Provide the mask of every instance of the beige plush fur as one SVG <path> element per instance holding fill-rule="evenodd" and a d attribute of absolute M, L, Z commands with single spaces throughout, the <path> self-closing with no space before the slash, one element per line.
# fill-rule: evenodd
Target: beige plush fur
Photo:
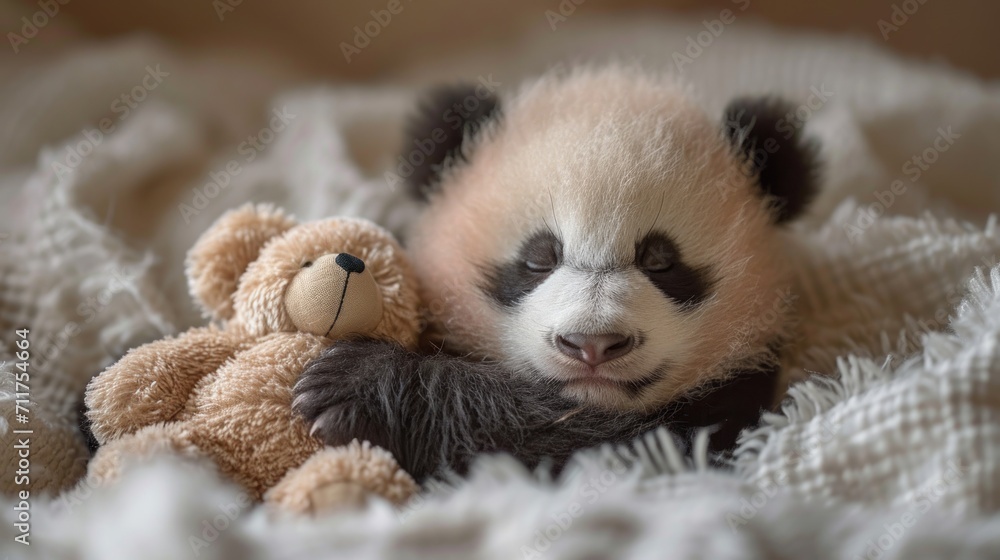
<path fill-rule="evenodd" d="M 361 503 L 371 493 L 398 504 L 414 493 L 418 487 L 386 451 L 360 442 L 340 448 L 324 447 L 291 410 L 292 387 L 307 363 L 337 338 L 359 334 L 397 341 L 409 348 L 416 347 L 419 330 L 419 299 L 413 273 L 400 245 L 385 231 L 368 221 L 336 218 L 299 225 L 278 210 L 265 205 L 249 205 L 226 214 L 202 236 L 187 258 L 190 291 L 212 324 L 133 349 L 89 384 L 86 399 L 92 431 L 102 446 L 88 467 L 92 480 L 107 481 L 117 479 L 126 456 L 146 457 L 162 450 L 212 460 L 223 473 L 245 487 L 253 499 L 262 499 L 282 510 L 305 513 Z M 364 270 L 347 273 L 336 258 L 345 253 L 363 260 Z"/>

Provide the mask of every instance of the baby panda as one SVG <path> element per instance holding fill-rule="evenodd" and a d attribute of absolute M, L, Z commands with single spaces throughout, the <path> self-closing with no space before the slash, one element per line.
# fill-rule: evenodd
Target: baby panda
<path fill-rule="evenodd" d="M 409 188 L 427 204 L 407 243 L 431 312 L 428 336 L 437 350 L 416 354 L 388 342 L 360 339 L 338 343 L 312 362 L 297 384 L 295 407 L 327 445 L 342 445 L 357 437 L 390 450 L 405 469 L 419 479 L 448 469 L 463 472 L 472 457 L 481 452 L 508 452 L 532 467 L 547 459 L 558 469 L 576 449 L 629 440 L 663 424 L 682 437 L 701 427 L 712 427 L 711 450 L 731 450 L 740 430 L 757 422 L 762 410 L 773 407 L 782 383 L 778 354 L 789 337 L 789 233 L 781 227 L 804 212 L 817 190 L 817 149 L 812 141 L 777 125 L 791 107 L 776 98 L 736 98 L 719 116 L 708 115 L 676 80 L 616 66 L 543 76 L 509 96 L 485 98 L 473 88 L 453 87 L 434 92 L 408 130 L 415 143 L 434 138 L 435 148 L 409 178 Z"/>

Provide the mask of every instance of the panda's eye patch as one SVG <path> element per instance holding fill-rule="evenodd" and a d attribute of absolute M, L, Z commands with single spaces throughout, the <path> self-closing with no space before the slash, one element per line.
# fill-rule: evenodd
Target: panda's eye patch
<path fill-rule="evenodd" d="M 551 232 L 543 231 L 532 235 L 523 242 L 516 255 L 509 261 L 484 265 L 484 280 L 480 286 L 482 291 L 500 305 L 509 308 L 518 305 L 522 299 L 547 280 L 550 273 L 562 263 L 562 244 Z"/>
<path fill-rule="evenodd" d="M 711 272 L 707 267 L 695 268 L 685 263 L 677 246 L 666 234 L 659 232 L 652 232 L 636 244 L 635 253 L 635 265 L 653 284 L 662 293 L 679 304 L 685 309 L 691 309 L 709 297 L 712 286 Z"/>
<path fill-rule="evenodd" d="M 560 265 L 562 254 L 561 244 L 555 236 L 548 232 L 543 232 L 533 236 L 526 241 L 519 252 L 519 257 L 528 271 L 535 273 L 550 273 Z"/>

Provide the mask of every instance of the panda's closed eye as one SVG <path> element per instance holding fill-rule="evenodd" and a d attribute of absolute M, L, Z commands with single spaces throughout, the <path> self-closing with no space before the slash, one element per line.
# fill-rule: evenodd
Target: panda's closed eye
<path fill-rule="evenodd" d="M 561 261 L 561 245 L 558 239 L 550 234 L 539 234 L 527 240 L 520 252 L 520 256 L 528 271 L 539 274 L 548 274 L 558 267 Z"/>
<path fill-rule="evenodd" d="M 529 271 L 542 274 L 551 272 L 555 268 L 555 264 L 550 261 L 525 261 L 525 266 Z"/>
<path fill-rule="evenodd" d="M 652 232 L 636 244 L 635 255 L 635 265 L 653 284 L 662 293 L 679 304 L 685 309 L 691 309 L 707 298 L 711 290 L 711 272 L 706 268 L 695 268 L 685 263 L 678 248 L 666 234 L 659 232 Z"/>
<path fill-rule="evenodd" d="M 640 268 L 649 273 L 664 273 L 670 270 L 673 266 L 676 259 L 675 251 L 672 245 L 662 239 L 654 238 L 645 243 L 640 245 L 637 256 L 637 263 Z"/>

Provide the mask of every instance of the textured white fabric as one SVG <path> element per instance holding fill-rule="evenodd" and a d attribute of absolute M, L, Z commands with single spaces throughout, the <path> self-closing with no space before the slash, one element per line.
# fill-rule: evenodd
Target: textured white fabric
<path fill-rule="evenodd" d="M 46 558 L 311 558 L 315 557 L 474 558 L 996 558 L 1000 553 L 1000 385 L 1000 232 L 990 214 L 1000 201 L 1000 96 L 996 88 L 943 68 L 899 62 L 871 46 L 739 26 L 729 29 L 682 71 L 713 112 L 740 92 L 777 92 L 807 106 L 818 90 L 835 92 L 811 111 L 807 130 L 822 139 L 826 189 L 807 221 L 791 233 L 802 241 L 796 305 L 802 334 L 787 361 L 797 380 L 783 409 L 743 439 L 732 473 L 684 463 L 663 439 L 651 434 L 628 473 L 615 467 L 613 449 L 586 455 L 579 467 L 557 483 L 525 472 L 505 458 L 485 458 L 469 481 L 438 491 L 397 515 L 380 503 L 365 512 L 312 521 L 269 518 L 266 512 L 241 510 L 237 491 L 208 472 L 168 461 L 131 471 L 118 487 L 93 492 L 85 485 L 50 502 L 33 493 L 31 548 L 13 544 L 13 503 L 3 502 L 0 555 Z M 240 139 L 269 125 L 267 109 L 218 111 L 223 104 L 208 92 L 216 85 L 183 69 L 186 64 L 155 44 L 139 42 L 81 51 L 70 60 L 22 76 L 0 105 L 36 107 L 23 118 L 1 113 L 0 131 L 18 130 L 0 139 L 0 200 L 10 234 L 0 245 L 0 327 L 6 344 L 13 329 L 30 324 L 38 345 L 72 321 L 81 328 L 52 358 L 34 363 L 33 462 L 39 491 L 63 488 L 79 476 L 85 455 L 71 428 L 80 391 L 90 376 L 131 346 L 198 322 L 182 283 L 182 256 L 199 233 L 220 213 L 245 200 L 274 200 L 305 219 L 336 213 L 366 215 L 402 232 L 413 209 L 380 177 L 398 144 L 399 118 L 414 100 L 410 88 L 331 88 L 279 96 L 271 106 L 297 115 L 251 163 L 239 152 Z M 506 86 L 551 61 L 627 44 L 647 65 L 668 68 L 702 23 L 591 22 L 581 18 L 557 33 L 528 39 L 523 47 L 465 57 L 399 76 L 402 82 L 492 74 Z M 145 101 L 66 180 L 57 178 L 50 164 L 84 137 L 66 135 L 103 117 L 112 99 L 133 87 L 151 61 L 165 61 L 178 73 Z M 193 218 L 185 221 L 178 207 L 235 158 L 243 170 Z M 1 457 L 6 473 L 13 469 L 10 346 L 5 344 Z M 958 136 L 915 180 L 903 165 L 924 152 L 949 125 Z M 906 189 L 869 219 L 897 179 Z M 78 307 L 91 297 L 100 302 L 92 315 Z M 59 100 L 58 112 L 47 106 L 38 99 Z"/>

